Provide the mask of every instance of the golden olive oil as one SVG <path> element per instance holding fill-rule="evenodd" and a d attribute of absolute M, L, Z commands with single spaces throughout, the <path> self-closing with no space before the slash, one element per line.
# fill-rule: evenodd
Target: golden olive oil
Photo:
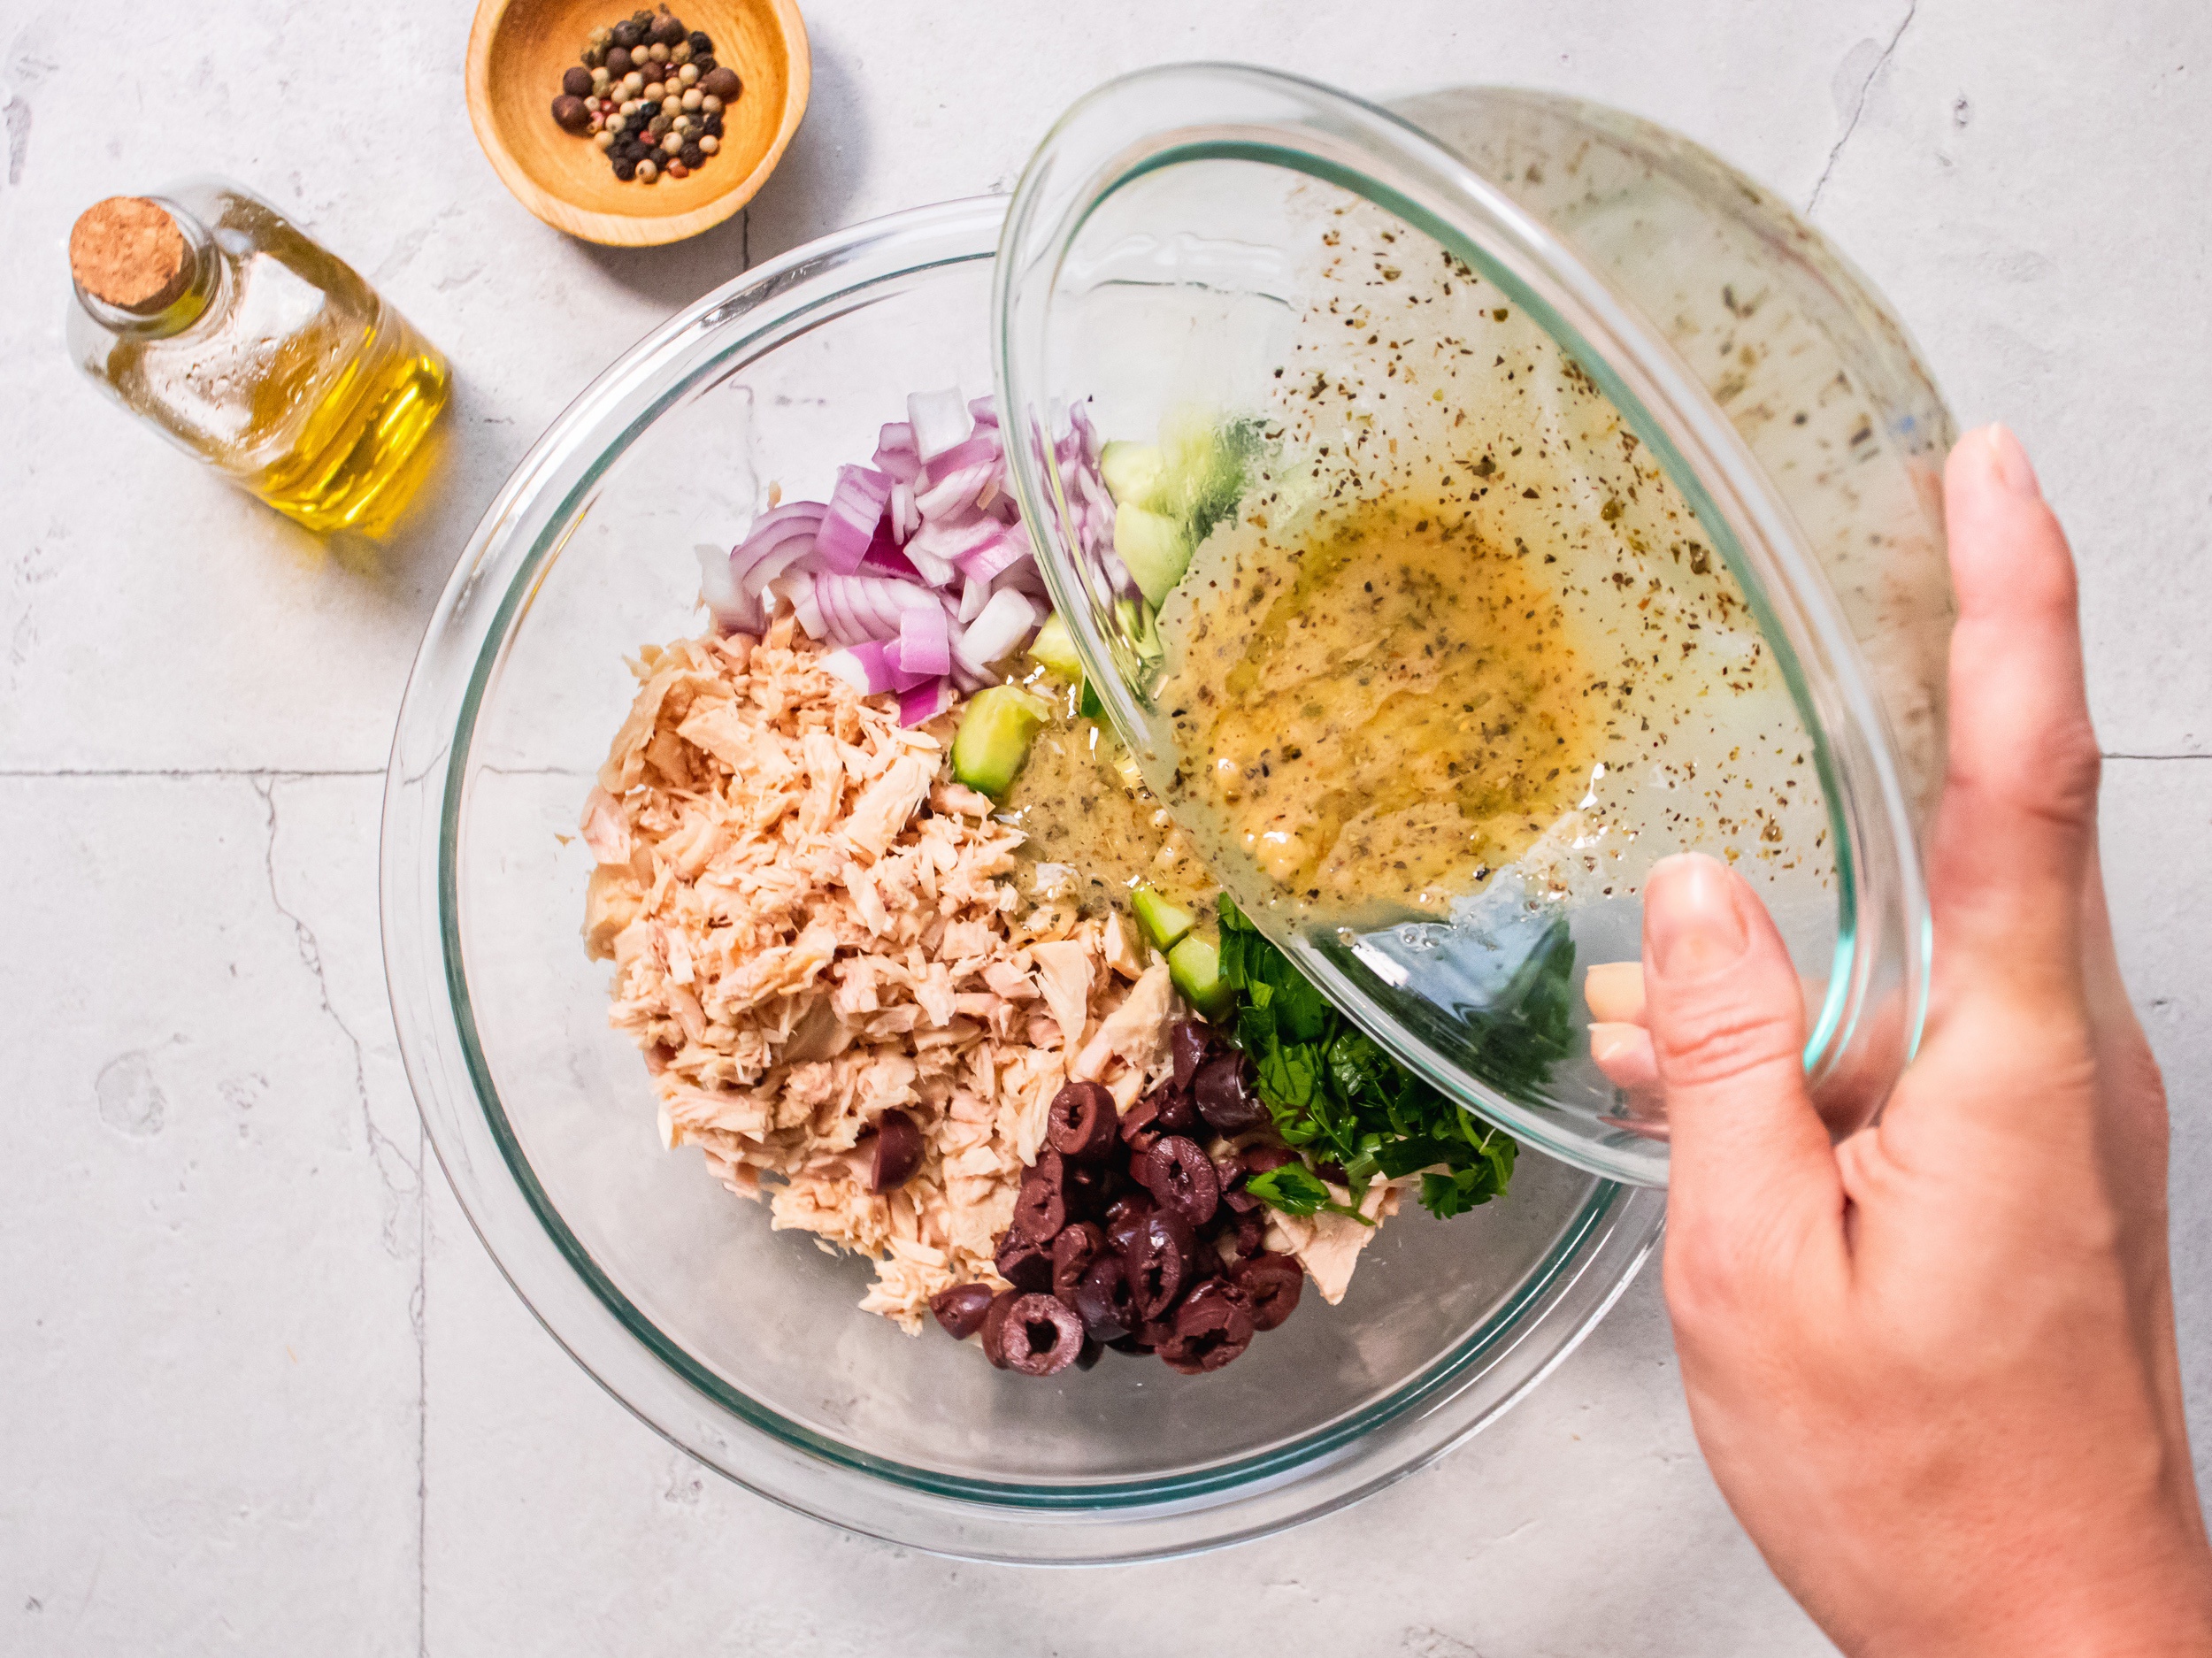
<path fill-rule="evenodd" d="M 204 180 L 179 185 L 157 198 L 114 198 L 87 211 L 72 234 L 71 255 L 79 302 L 70 319 L 70 343 L 81 368 L 122 404 L 273 507 L 315 531 L 376 533 L 389 526 L 426 469 L 430 434 L 450 394 L 450 372 L 442 357 L 351 269 L 257 197 L 234 186 Z"/>

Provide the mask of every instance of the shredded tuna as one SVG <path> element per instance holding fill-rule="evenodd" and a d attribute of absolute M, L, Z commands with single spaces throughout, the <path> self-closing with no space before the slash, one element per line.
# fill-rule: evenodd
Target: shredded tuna
<path fill-rule="evenodd" d="M 586 894 L 585 940 L 593 957 L 613 961 L 611 1021 L 645 1052 L 665 1144 L 699 1147 L 711 1171 L 736 1194 L 767 1201 L 774 1226 L 803 1230 L 875 1262 L 876 1281 L 860 1305 L 918 1331 L 930 1296 L 960 1282 L 992 1284 L 995 1238 L 1009 1223 L 1022 1171 L 1041 1145 L 1050 1101 L 1074 1068 L 1105 1083 L 1125 1108 L 1167 1071 L 1167 1028 L 1181 1014 L 1163 963 L 1142 968 L 1119 921 L 1085 918 L 1070 904 L 1025 896 L 1013 879 L 1022 834 L 992 818 L 990 801 L 949 780 L 946 755 L 957 709 L 921 727 L 902 728 L 887 699 L 864 699 L 828 672 L 785 617 L 763 638 L 695 639 L 643 651 L 634 666 L 641 687 L 583 810 L 583 839 L 597 862 Z M 922 1170 L 892 1194 L 870 1194 L 858 1148 L 887 1109 L 911 1116 L 926 1140 Z"/>

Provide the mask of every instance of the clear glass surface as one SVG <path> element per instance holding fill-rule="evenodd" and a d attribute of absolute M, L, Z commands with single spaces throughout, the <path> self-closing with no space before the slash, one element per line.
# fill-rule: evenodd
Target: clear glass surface
<path fill-rule="evenodd" d="M 856 1309 L 870 1276 L 724 1191 L 691 1153 L 663 1150 L 642 1059 L 606 1025 L 606 967 L 587 960 L 579 932 L 590 858 L 573 836 L 583 796 L 634 693 L 625 655 L 700 627 L 694 544 L 731 545 L 780 485 L 790 495 L 818 491 L 918 388 L 988 388 L 991 266 L 1004 204 L 981 200 L 911 211 L 829 237 L 726 285 L 650 336 L 595 382 L 542 438 L 490 510 L 457 568 L 425 641 L 402 710 L 387 791 L 382 859 L 388 981 L 409 1074 L 442 1164 L 488 1249 L 544 1324 L 612 1394 L 673 1441 L 764 1496 L 852 1529 L 947 1553 L 1045 1562 L 1130 1558 L 1185 1551 L 1268 1531 L 1353 1500 L 1434 1457 L 1488 1422 L 1560 1360 L 1624 1287 L 1658 1234 L 1662 1199 L 1539 1157 L 1523 1161 L 1509 1199 L 1447 1224 L 1409 1213 L 1381 1232 L 1338 1309 L 1310 1301 L 1235 1367 L 1197 1378 L 1116 1362 L 1041 1382 L 998 1371 L 933 1331 L 915 1339 Z"/>
<path fill-rule="evenodd" d="M 1587 1058 L 1584 970 L 1639 955 L 1642 878 L 1658 857 L 1689 848 L 1727 857 L 1775 914 L 1807 991 L 1814 1094 L 1839 1134 L 1870 1120 L 1915 1046 L 1925 996 L 1928 931 L 1916 832 L 1941 766 L 1942 693 L 1951 611 L 1937 481 L 1952 424 L 1902 329 L 1861 278 L 1776 199 L 1686 142 L 1611 111 L 1496 88 L 1439 93 L 1386 111 L 1311 83 L 1245 67 L 1192 65 L 1125 76 L 1079 102 L 1041 148 L 1014 196 L 1000 254 L 997 351 L 1018 491 L 1059 607 L 1140 766 L 1240 903 L 1368 1031 L 1470 1109 L 1551 1153 L 1617 1179 L 1663 1182 L 1666 1124 L 1656 1101 L 1620 1092 Z M 1283 612 L 1253 602 L 1361 509 L 1401 501 L 1444 514 L 1467 558 L 1502 559 L 1556 610 L 1581 700 L 1552 798 L 1516 810 L 1517 837 L 1454 881 L 1394 879 L 1373 808 L 1419 754 L 1346 748 L 1329 818 L 1285 794 L 1317 729 L 1340 732 L 1361 691 L 1340 679 L 1228 756 L 1198 704 L 1230 695 Z M 1236 509 L 1203 535 L 1183 580 L 1163 600 L 1040 457 L 1079 409 L 1102 440 L 1144 441 L 1197 426 L 1240 433 L 1250 452 Z M 1343 856 L 1300 864 L 1301 835 L 1335 833 Z"/>

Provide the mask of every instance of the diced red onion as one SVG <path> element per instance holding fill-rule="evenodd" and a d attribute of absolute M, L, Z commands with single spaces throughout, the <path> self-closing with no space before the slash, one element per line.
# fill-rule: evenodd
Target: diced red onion
<path fill-rule="evenodd" d="M 998 527 L 990 538 L 954 559 L 964 574 L 990 581 L 1019 562 L 1032 557 L 1032 548 L 1025 532 L 1019 526 Z"/>
<path fill-rule="evenodd" d="M 887 505 L 887 521 L 892 537 L 895 541 L 903 542 L 914 533 L 922 520 L 916 504 L 913 483 L 910 478 L 895 481 Z"/>
<path fill-rule="evenodd" d="M 737 584 L 732 571 L 731 555 L 713 544 L 701 544 L 694 549 L 701 566 L 701 595 L 718 626 L 726 631 L 757 631 L 761 624 L 759 607 Z"/>
<path fill-rule="evenodd" d="M 967 441 L 974 424 L 957 386 L 941 390 L 910 395 L 907 401 L 909 420 L 919 459 L 924 464 Z"/>
<path fill-rule="evenodd" d="M 900 481 L 910 481 L 919 471 L 921 462 L 916 448 L 913 430 L 909 424 L 902 422 L 886 424 L 880 428 L 879 442 L 871 463 L 873 468 Z"/>
<path fill-rule="evenodd" d="M 824 637 L 822 616 L 815 596 L 815 577 L 811 572 L 791 572 L 778 577 L 768 583 L 768 589 L 775 597 L 790 605 L 800 626 L 809 636 L 818 639 Z"/>
<path fill-rule="evenodd" d="M 964 580 L 956 618 L 964 627 L 979 615 L 991 595 L 991 583 L 968 575 Z"/>
<path fill-rule="evenodd" d="M 972 666 L 987 666 L 1014 654 L 1042 618 L 1037 607 L 1025 595 L 1010 588 L 995 592 L 974 621 L 964 629 L 958 639 L 958 653 Z"/>
<path fill-rule="evenodd" d="M 953 701 L 953 689 L 944 678 L 937 678 L 900 695 L 900 718 L 902 725 L 912 725 L 925 723 L 945 711 Z"/>
<path fill-rule="evenodd" d="M 823 572 L 811 577 L 812 596 L 819 615 L 820 629 L 809 628 L 810 633 L 835 644 L 851 646 L 870 640 L 884 640 L 897 636 L 902 612 L 909 607 L 924 607 L 942 613 L 937 592 L 919 584 L 885 578 Z"/>
<path fill-rule="evenodd" d="M 847 575 L 858 569 L 883 513 L 894 480 L 869 467 L 849 465 L 840 468 L 838 481 L 815 539 L 815 549 L 826 569 Z"/>
<path fill-rule="evenodd" d="M 969 413 L 977 426 L 996 428 L 1000 425 L 995 405 L 995 395 L 987 395 L 971 401 L 968 406 Z"/>
<path fill-rule="evenodd" d="M 949 672 L 951 666 L 949 622 L 942 608 L 933 603 L 926 607 L 909 607 L 900 615 L 897 641 L 891 656 L 896 667 L 906 672 L 941 675 Z"/>

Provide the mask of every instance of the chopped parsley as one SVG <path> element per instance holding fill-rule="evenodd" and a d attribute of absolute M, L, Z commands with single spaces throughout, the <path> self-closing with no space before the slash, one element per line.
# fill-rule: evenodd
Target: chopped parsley
<path fill-rule="evenodd" d="M 1259 1092 L 1284 1140 L 1304 1156 L 1307 1167 L 1288 1164 L 1252 1179 L 1248 1188 L 1272 1207 L 1290 1215 L 1309 1215 L 1325 1209 L 1351 1214 L 1374 1178 L 1396 1179 L 1422 1170 L 1420 1202 L 1440 1219 L 1457 1215 L 1506 1193 L 1518 1147 L 1509 1135 L 1477 1119 L 1398 1063 L 1338 1010 L 1224 895 L 1221 901 L 1220 974 L 1237 997 L 1234 1037 L 1254 1063 Z M 1558 947 L 1541 953 L 1522 997 L 1523 1034 L 1528 1010 L 1571 1006 L 1572 948 L 1562 930 Z M 1351 1205 L 1335 1203 L 1312 1166 L 1340 1166 L 1353 1198 Z M 1553 1018 L 1537 1019 L 1546 1038 Z"/>

